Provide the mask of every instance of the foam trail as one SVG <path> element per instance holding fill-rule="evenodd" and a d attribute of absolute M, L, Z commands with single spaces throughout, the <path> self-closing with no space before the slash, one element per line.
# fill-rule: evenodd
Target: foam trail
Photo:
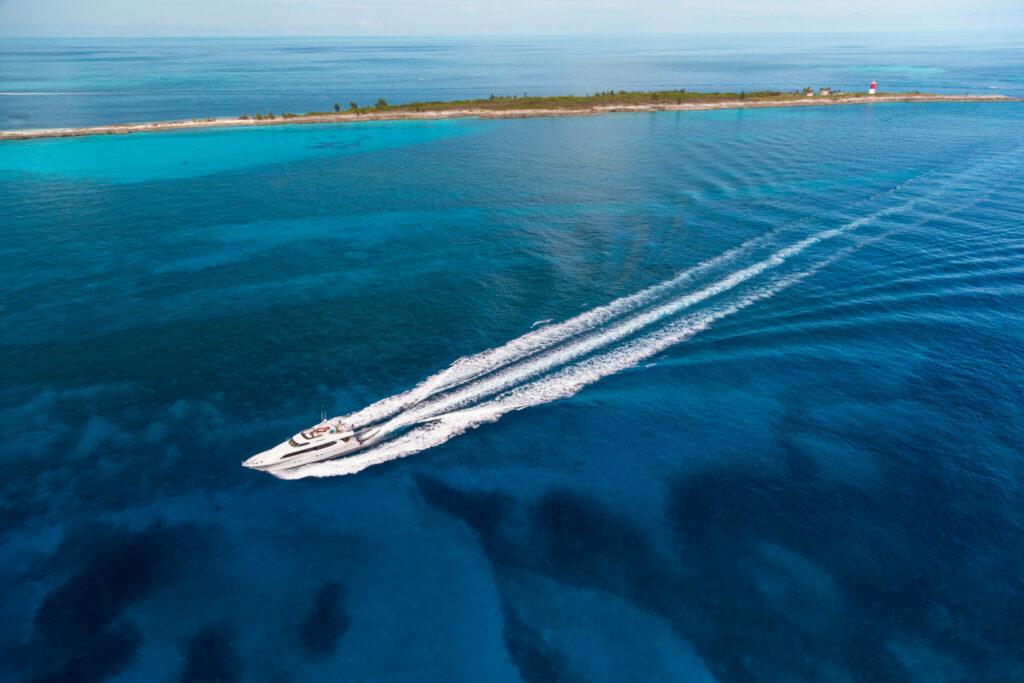
<path fill-rule="evenodd" d="M 466 386 L 451 394 L 401 413 L 379 428 L 378 434 L 386 434 L 402 427 L 433 419 L 486 397 L 521 383 L 529 378 L 556 368 L 599 349 L 624 339 L 657 322 L 705 300 L 728 291 L 762 273 L 779 266 L 811 246 L 841 235 L 896 209 L 888 209 L 836 228 L 820 232 L 772 254 L 764 260 L 735 272 L 713 284 L 698 291 L 669 301 L 646 312 L 624 320 L 608 329 L 584 338 L 565 347 L 552 350 L 520 366 L 514 366 L 507 371 Z"/>
<path fill-rule="evenodd" d="M 675 288 L 692 281 L 700 276 L 768 244 L 781 233 L 794 226 L 790 223 L 750 239 L 663 282 L 553 325 L 546 325 L 521 336 L 501 346 L 458 359 L 447 368 L 425 379 L 411 390 L 382 399 L 343 418 L 357 428 L 370 426 L 382 422 L 427 399 L 578 336 L 594 330 L 615 318 L 633 313 L 655 302 Z M 940 175 L 943 171 L 933 169 L 904 181 L 885 191 L 854 204 L 852 208 L 891 195 L 912 186 L 926 176 Z M 797 225 L 818 218 L 818 214 L 796 221 Z M 874 215 L 889 213 L 891 208 Z"/>
<path fill-rule="evenodd" d="M 816 233 L 698 291 L 657 303 L 676 286 L 770 242 L 767 235 L 748 241 L 661 284 L 560 323 L 537 330 L 493 350 L 464 358 L 405 393 L 370 406 L 399 406 L 383 416 L 394 418 L 380 429 L 406 427 L 406 431 L 350 457 L 273 473 L 287 479 L 344 475 L 436 446 L 480 424 L 497 420 L 506 413 L 567 397 L 601 378 L 638 365 L 666 349 L 708 329 L 715 321 L 733 314 L 800 281 L 847 254 L 905 228 L 897 228 L 864 239 L 799 273 L 780 277 L 732 302 L 724 301 L 711 308 L 674 319 L 683 309 L 729 290 L 816 244 L 853 230 L 880 217 L 915 207 L 951 185 L 969 185 L 977 168 L 961 170 L 934 169 L 872 198 L 890 195 L 928 174 L 937 180 L 937 186 L 914 192 L 898 206 L 891 206 L 837 228 Z M 600 329 L 606 322 L 623 317 L 610 328 Z M 473 381 L 496 370 L 496 375 Z M 453 387 L 455 392 L 437 395 Z M 768 234 L 777 236 L 782 227 Z M 435 400 L 417 405 L 433 396 Z"/>
<path fill-rule="evenodd" d="M 339 460 L 313 464 L 292 470 L 273 472 L 276 476 L 286 479 L 335 476 L 355 473 L 373 465 L 404 457 L 439 445 L 481 424 L 496 421 L 504 414 L 571 396 L 586 386 L 602 378 L 634 366 L 674 345 L 682 342 L 709 328 L 714 321 L 733 314 L 800 281 L 834 260 L 829 260 L 804 272 L 776 280 L 773 284 L 745 296 L 734 302 L 688 316 L 607 353 L 589 358 L 564 368 L 558 372 L 513 389 L 481 404 L 443 415 L 429 423 L 360 454 Z"/>
<path fill-rule="evenodd" d="M 769 285 L 730 303 L 685 317 L 607 353 L 589 358 L 555 373 L 511 390 L 484 403 L 441 416 L 436 420 L 349 458 L 313 464 L 292 470 L 273 472 L 278 478 L 289 479 L 335 476 L 353 474 L 373 465 L 404 457 L 439 445 L 481 424 L 496 421 L 504 414 L 571 396 L 586 386 L 602 378 L 637 365 L 672 346 L 682 342 L 711 327 L 713 322 L 733 314 L 761 300 L 766 299 L 808 277 L 863 245 L 857 245 L 845 249 L 802 272 L 779 278 Z"/>
<path fill-rule="evenodd" d="M 498 347 L 458 359 L 447 368 L 427 378 L 411 390 L 381 400 L 344 418 L 357 427 L 380 422 L 436 394 L 464 383 L 553 346 L 574 336 L 588 332 L 617 317 L 638 310 L 679 286 L 718 266 L 731 262 L 748 251 L 768 241 L 770 235 L 760 235 L 680 273 L 668 280 L 556 324 L 541 327 Z"/>

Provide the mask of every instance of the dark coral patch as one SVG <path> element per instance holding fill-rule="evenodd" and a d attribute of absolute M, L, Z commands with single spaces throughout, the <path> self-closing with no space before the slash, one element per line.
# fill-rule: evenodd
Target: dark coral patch
<path fill-rule="evenodd" d="M 53 557 L 60 564 L 81 563 L 81 569 L 69 580 L 46 596 L 34 617 L 31 640 L 19 651 L 21 663 L 40 681 L 76 680 L 83 681 L 101 680 L 122 671 L 130 665 L 141 640 L 137 629 L 121 621 L 121 615 L 127 607 L 145 598 L 175 578 L 179 560 L 195 546 L 192 529 L 166 526 L 158 523 L 139 531 L 133 531 L 102 527 L 92 527 L 69 534 Z"/>
<path fill-rule="evenodd" d="M 731 479 L 720 481 L 712 477 L 693 487 L 681 482 L 674 489 L 668 517 L 674 522 L 679 558 L 662 557 L 641 529 L 599 501 L 562 488 L 546 492 L 522 516 L 509 504 L 501 534 L 480 535 L 485 550 L 494 565 L 496 581 L 501 591 L 507 569 L 532 571 L 566 584 L 608 591 L 668 620 L 682 637 L 694 645 L 712 674 L 722 680 L 783 679 L 789 676 L 813 681 L 844 667 L 888 680 L 907 673 L 877 639 L 856 638 L 865 625 L 856 612 L 840 611 L 824 632 L 809 632 L 779 613 L 758 588 L 749 563 L 763 537 L 756 514 L 765 514 L 764 502 L 771 500 L 784 511 L 795 503 L 785 495 L 785 480 L 749 482 L 757 488 L 729 509 L 719 509 L 746 487 Z M 543 637 L 505 606 L 505 645 L 525 681 L 566 680 L 572 676 Z M 439 508 L 462 518 L 495 494 L 465 493 L 435 482 L 431 489 L 445 494 L 431 498 Z M 856 642 L 860 662 L 842 661 L 846 644 Z"/>
<path fill-rule="evenodd" d="M 203 628 L 190 640 L 187 651 L 186 666 L 181 678 L 182 683 L 232 683 L 241 680 L 242 661 L 233 644 L 234 632 L 230 627 L 220 624 L 212 624 Z"/>
<path fill-rule="evenodd" d="M 166 526 L 155 525 L 142 531 L 122 533 L 96 539 L 94 554 L 80 573 L 47 596 L 34 618 L 35 637 L 62 643 L 73 642 L 83 634 L 104 629 L 129 605 L 151 593 L 162 583 L 166 581 L 173 570 L 171 560 L 178 548 Z"/>
<path fill-rule="evenodd" d="M 119 624 L 115 627 L 102 631 L 90 640 L 88 648 L 80 648 L 77 654 L 64 658 L 62 663 L 57 668 L 31 678 L 32 683 L 92 683 L 102 681 L 123 671 L 134 659 L 136 651 L 141 642 L 141 636 L 136 628 L 127 624 Z M 62 659 L 58 654 L 56 659 Z"/>
<path fill-rule="evenodd" d="M 338 641 L 345 633 L 349 626 L 349 616 L 343 609 L 344 588 L 340 582 L 330 582 L 321 587 L 317 592 L 310 612 L 299 628 L 299 634 L 306 650 L 312 655 L 324 655 L 334 651 Z"/>
<path fill-rule="evenodd" d="M 509 499 L 501 495 L 484 492 L 464 492 L 425 475 L 419 475 L 416 480 L 420 493 L 428 503 L 439 510 L 464 521 L 471 527 L 486 537 L 491 535 L 502 520 L 510 503 Z"/>
<path fill-rule="evenodd" d="M 510 658 L 517 668 L 521 678 L 526 683 L 573 683 L 584 679 L 568 668 L 564 655 L 554 650 L 545 642 L 540 633 L 523 622 L 510 609 L 504 609 L 504 617 L 503 636 L 506 648 Z"/>
<path fill-rule="evenodd" d="M 550 573 L 564 582 L 611 588 L 629 593 L 639 585 L 645 585 L 658 575 L 657 564 L 647 541 L 640 532 L 595 501 L 565 490 L 556 490 L 543 494 L 532 510 L 532 532 L 537 539 Z"/>

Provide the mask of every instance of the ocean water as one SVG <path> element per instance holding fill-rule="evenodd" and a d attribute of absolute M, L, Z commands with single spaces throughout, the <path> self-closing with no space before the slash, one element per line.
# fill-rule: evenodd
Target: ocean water
<path fill-rule="evenodd" d="M 5 681 L 604 680 L 791 681 L 1024 680 L 1024 388 L 1024 146 L 1021 103 L 936 103 L 615 115 L 490 121 L 380 122 L 41 140 L 0 144 L 0 420 L 4 473 L 0 481 L 0 679 Z M 391 423 L 391 438 L 353 458 L 308 466 L 281 478 L 241 468 L 240 461 L 318 420 L 322 404 L 330 414 Z"/>
<path fill-rule="evenodd" d="M 494 94 L 579 95 L 608 90 L 688 89 L 692 91 L 786 90 L 828 86 L 848 91 L 865 91 L 874 78 L 882 91 L 1024 95 L 1024 71 L 1020 68 L 1024 43 L 1019 32 L 960 33 L 882 33 L 869 34 L 813 33 L 746 35 L 614 36 L 586 37 L 140 39 L 4 39 L 0 44 L 0 130 L 96 125 L 239 115 L 243 113 L 329 111 L 335 104 L 369 106 L 382 97 L 391 103 L 479 98 Z"/>

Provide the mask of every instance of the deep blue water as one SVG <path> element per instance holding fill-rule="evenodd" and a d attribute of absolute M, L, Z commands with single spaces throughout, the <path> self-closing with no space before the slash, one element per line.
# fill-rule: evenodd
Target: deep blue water
<path fill-rule="evenodd" d="M 194 131 L 0 144 L 0 413 L 4 474 L 0 481 L 0 679 L 13 681 L 588 680 L 1021 680 L 1024 676 L 1024 361 L 1023 104 L 943 103 L 482 121 L 461 120 Z M 363 410 L 438 377 L 460 375 L 466 381 L 397 411 L 440 410 L 441 420 L 410 427 L 352 461 L 311 466 L 288 480 L 244 469 L 239 462 L 317 421 L 322 402 L 336 416 Z"/>
<path fill-rule="evenodd" d="M 4 39 L 0 44 L 0 130 L 113 124 L 273 111 L 298 113 L 329 110 L 335 104 L 368 106 L 381 97 L 393 103 L 487 97 L 491 94 L 580 95 L 604 90 L 685 88 L 694 91 L 731 91 L 831 86 L 848 91 L 864 91 L 875 78 L 883 91 L 1024 95 L 1024 41 L 1018 33 L 931 33 L 805 34 L 566 37 L 408 38 L 89 39 Z"/>

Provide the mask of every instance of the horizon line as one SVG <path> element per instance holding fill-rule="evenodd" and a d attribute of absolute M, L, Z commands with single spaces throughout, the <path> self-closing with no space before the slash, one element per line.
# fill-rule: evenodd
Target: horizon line
<path fill-rule="evenodd" d="M 772 35 L 784 36 L 859 35 L 939 34 L 1019 33 L 1019 28 L 938 29 L 925 28 L 795 31 L 747 30 L 725 31 L 624 32 L 620 33 L 603 32 L 587 33 L 497 33 L 424 34 L 408 33 L 378 34 L 236 34 L 152 35 L 105 34 L 83 35 L 21 35 L 0 33 L 0 38 L 15 39 L 233 39 L 339 39 L 412 38 L 581 38 L 592 37 L 703 36 Z"/>

